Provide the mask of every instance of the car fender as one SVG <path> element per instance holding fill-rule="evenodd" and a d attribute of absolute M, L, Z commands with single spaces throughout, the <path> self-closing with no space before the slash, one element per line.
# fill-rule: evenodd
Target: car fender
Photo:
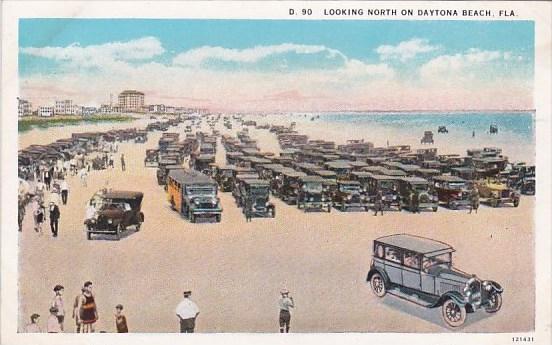
<path fill-rule="evenodd" d="M 487 283 L 492 286 L 493 290 L 498 293 L 503 293 L 504 290 L 502 286 L 498 283 L 494 281 L 488 280 Z"/>
<path fill-rule="evenodd" d="M 383 269 L 377 268 L 372 268 L 368 273 L 366 281 L 369 283 L 372 277 L 375 273 L 379 273 L 383 278 L 385 283 L 385 286 L 389 286 L 390 279 Z"/>
<path fill-rule="evenodd" d="M 431 307 L 438 307 L 442 305 L 446 300 L 451 299 L 461 306 L 465 306 L 467 304 L 466 303 L 463 296 L 458 292 L 454 291 L 449 291 L 445 293 L 440 297 L 440 299 Z"/>

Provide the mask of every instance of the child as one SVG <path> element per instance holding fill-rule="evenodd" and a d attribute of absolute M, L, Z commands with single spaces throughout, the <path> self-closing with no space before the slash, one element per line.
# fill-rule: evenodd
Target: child
<path fill-rule="evenodd" d="M 57 315 L 58 311 L 57 307 L 52 307 L 49 309 L 50 313 L 49 317 L 47 321 L 47 333 L 60 333 L 62 332 Z"/>
<path fill-rule="evenodd" d="M 119 333 L 128 333 L 128 328 L 126 318 L 124 314 L 122 314 L 123 306 L 119 303 L 115 308 L 116 310 L 115 315 L 115 319 L 117 331 Z"/>
<path fill-rule="evenodd" d="M 31 323 L 27 325 L 26 330 L 27 333 L 40 333 L 42 332 L 40 327 L 39 325 L 40 315 L 35 313 L 31 315 L 30 320 L 31 318 Z"/>

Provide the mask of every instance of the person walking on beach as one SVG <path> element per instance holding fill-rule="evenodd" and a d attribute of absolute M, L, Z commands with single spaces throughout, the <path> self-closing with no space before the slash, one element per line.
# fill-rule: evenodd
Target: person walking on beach
<path fill-rule="evenodd" d="M 126 170 L 126 166 L 124 156 L 124 154 L 121 154 L 120 161 L 121 159 L 121 167 L 122 171 L 125 171 Z"/>
<path fill-rule="evenodd" d="M 175 311 L 180 323 L 180 333 L 194 333 L 195 327 L 195 323 L 196 319 L 199 314 L 199 308 L 190 298 L 192 292 L 188 290 L 183 292 L 184 299 L 178 304 Z"/>
<path fill-rule="evenodd" d="M 37 202 L 36 208 L 33 213 L 34 217 L 35 225 L 35 231 L 41 235 L 42 235 L 42 228 L 45 218 L 45 208 L 43 202 L 39 201 L 41 202 Z"/>
<path fill-rule="evenodd" d="M 473 209 L 474 210 L 475 210 L 476 215 L 477 213 L 480 201 L 479 200 L 479 193 L 476 187 L 474 187 L 470 193 L 470 207 L 469 214 L 471 214 Z"/>
<path fill-rule="evenodd" d="M 54 202 L 50 202 L 49 210 L 50 226 L 52 233 L 53 237 L 57 237 L 58 233 L 58 223 L 60 216 L 60 212 L 59 208 Z"/>
<path fill-rule="evenodd" d="M 109 167 L 114 168 L 114 159 L 113 154 L 110 154 L 109 157 Z"/>
<path fill-rule="evenodd" d="M 295 307 L 293 297 L 291 297 L 287 289 L 282 289 L 280 292 L 281 296 L 278 302 L 279 310 L 280 308 L 279 317 L 279 329 L 280 333 L 289 333 L 291 317 L 290 309 Z"/>
<path fill-rule="evenodd" d="M 63 286 L 58 284 L 53 288 L 55 295 L 51 303 L 51 307 L 55 307 L 57 309 L 57 313 L 56 315 L 62 332 L 64 329 L 64 323 L 65 311 L 63 297 L 64 288 Z"/>
<path fill-rule="evenodd" d="M 63 205 L 66 205 L 67 203 L 69 188 L 68 184 L 66 180 L 67 179 L 63 179 L 61 183 L 61 197 Z"/>
<path fill-rule="evenodd" d="M 244 208 L 246 218 L 246 222 L 251 222 L 252 216 L 252 201 L 250 197 L 246 198 Z"/>
<path fill-rule="evenodd" d="M 43 201 L 44 199 L 45 184 L 43 183 L 41 179 L 38 179 L 38 181 L 35 185 L 35 193 L 37 197 L 38 197 L 40 201 Z"/>
<path fill-rule="evenodd" d="M 47 321 L 47 333 L 62 333 L 62 330 L 59 323 L 57 315 L 58 311 L 59 310 L 55 307 L 50 307 L 49 312 L 51 313 L 50 314 Z"/>
<path fill-rule="evenodd" d="M 84 187 L 87 187 L 87 181 L 88 173 L 84 167 L 80 170 L 79 175 L 81 181 L 81 185 Z"/>
<path fill-rule="evenodd" d="M 92 282 L 88 281 L 84 283 L 84 289 L 83 293 L 80 297 L 77 309 L 78 309 L 78 314 L 76 315 L 81 325 L 81 333 L 95 333 L 95 323 L 98 319 L 98 314 L 94 296 L 92 292 Z"/>
<path fill-rule="evenodd" d="M 45 186 L 48 191 L 50 190 L 51 181 L 52 177 L 50 170 L 45 170 L 43 174 Z"/>
<path fill-rule="evenodd" d="M 30 318 L 31 322 L 26 326 L 25 332 L 30 333 L 42 333 L 42 331 L 39 325 L 40 317 L 40 315 L 35 313 L 30 316 Z"/>
<path fill-rule="evenodd" d="M 126 316 L 122 313 L 123 307 L 120 303 L 115 308 L 115 316 L 114 314 L 117 333 L 129 333 L 127 323 Z"/>
<path fill-rule="evenodd" d="M 80 294 L 76 296 L 73 304 L 72 317 L 75 321 L 76 329 L 76 333 L 80 333 L 81 329 L 81 324 L 79 316 L 78 318 L 79 312 L 79 303 L 85 291 L 84 287 L 83 287 Z"/>
<path fill-rule="evenodd" d="M 411 211 L 414 213 L 420 213 L 419 208 L 419 196 L 417 192 L 413 190 L 412 189 L 410 193 L 411 207 Z"/>
<path fill-rule="evenodd" d="M 382 191 L 380 189 L 377 194 L 375 198 L 375 205 L 374 207 L 375 211 L 374 216 L 377 216 L 378 211 L 380 212 L 383 217 L 383 199 L 384 199 Z"/>

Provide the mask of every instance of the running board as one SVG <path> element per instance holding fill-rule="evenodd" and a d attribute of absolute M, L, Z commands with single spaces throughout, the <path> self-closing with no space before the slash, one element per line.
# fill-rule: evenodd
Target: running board
<path fill-rule="evenodd" d="M 416 304 L 428 308 L 433 308 L 437 303 L 438 299 L 422 293 L 418 292 L 412 292 L 412 290 L 406 288 L 402 289 L 398 287 L 393 288 L 388 290 L 388 293 L 400 298 Z M 410 294 L 402 290 L 411 290 Z"/>

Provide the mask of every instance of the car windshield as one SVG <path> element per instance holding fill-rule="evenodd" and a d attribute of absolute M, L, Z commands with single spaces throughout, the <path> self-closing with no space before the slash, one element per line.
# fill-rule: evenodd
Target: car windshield
<path fill-rule="evenodd" d="M 394 186 L 394 183 L 391 181 L 381 181 L 380 184 L 380 188 L 384 190 L 392 190 Z"/>
<path fill-rule="evenodd" d="M 464 189 L 466 187 L 465 183 L 461 182 L 455 182 L 453 183 L 449 183 L 449 187 L 450 189 L 459 190 Z"/>
<path fill-rule="evenodd" d="M 434 256 L 424 256 L 423 261 L 423 269 L 427 271 L 428 269 L 432 267 L 444 265 L 447 266 L 447 267 L 451 265 L 452 261 L 452 255 L 449 251 L 449 253 L 446 253 Z"/>
<path fill-rule="evenodd" d="M 321 183 L 305 183 L 304 188 L 307 191 L 311 193 L 321 193 L 323 189 L 323 187 Z"/>
<path fill-rule="evenodd" d="M 262 186 L 263 187 L 257 186 L 253 187 L 251 187 L 250 190 L 251 194 L 258 195 L 268 195 L 268 187 Z"/>
<path fill-rule="evenodd" d="M 223 176 L 228 177 L 232 177 L 233 174 L 231 170 L 224 170 L 222 173 Z"/>
<path fill-rule="evenodd" d="M 412 187 L 415 191 L 420 192 L 424 192 L 428 190 L 428 185 L 424 184 L 413 184 Z"/>
<path fill-rule="evenodd" d="M 341 192 L 350 193 L 357 192 L 360 190 L 360 186 L 358 185 L 340 185 L 339 189 Z"/>
<path fill-rule="evenodd" d="M 189 195 L 208 195 L 215 194 L 215 187 L 211 186 L 196 186 L 192 187 L 188 187 L 185 192 Z"/>

